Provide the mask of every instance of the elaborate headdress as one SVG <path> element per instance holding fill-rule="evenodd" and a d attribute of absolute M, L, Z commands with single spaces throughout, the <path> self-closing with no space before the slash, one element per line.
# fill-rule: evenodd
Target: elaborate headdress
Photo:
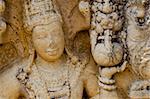
<path fill-rule="evenodd" d="M 42 25 L 50 24 L 52 22 L 58 21 L 62 21 L 62 20 L 58 12 L 57 8 L 52 0 L 24 0 L 24 13 L 23 11 L 24 15 L 23 14 L 24 20 L 23 18 L 24 22 L 24 26 L 27 31 L 32 31 L 32 30 L 35 26 Z"/>

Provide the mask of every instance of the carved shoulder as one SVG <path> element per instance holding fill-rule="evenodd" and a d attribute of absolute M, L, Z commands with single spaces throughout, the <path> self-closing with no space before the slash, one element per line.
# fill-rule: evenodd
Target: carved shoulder
<path fill-rule="evenodd" d="M 17 64 L 11 64 L 13 65 L 9 67 L 11 68 L 7 68 L 3 71 L 1 71 L 0 78 L 0 97 L 3 97 L 0 99 L 10 99 L 11 96 L 11 99 L 16 99 L 18 98 L 20 94 L 21 86 L 16 77 L 18 70 L 18 69 L 21 65 L 20 66 L 17 62 Z"/>
<path fill-rule="evenodd" d="M 13 62 L 7 66 L 9 68 L 4 68 L 4 69 L 0 71 L 0 99 L 10 99 L 11 96 L 11 99 L 18 99 L 18 98 L 22 93 L 24 94 L 26 93 L 24 93 L 22 88 L 23 88 L 21 84 L 18 80 L 16 76 L 17 76 L 20 68 L 24 68 L 26 65 L 27 67 L 30 61 L 30 58 L 28 58 L 20 59 L 22 58 L 18 59 Z"/>

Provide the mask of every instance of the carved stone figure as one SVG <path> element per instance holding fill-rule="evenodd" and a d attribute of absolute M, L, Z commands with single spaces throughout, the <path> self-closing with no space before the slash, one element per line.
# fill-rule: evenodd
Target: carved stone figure
<path fill-rule="evenodd" d="M 149 0 L 0 0 L 0 99 L 75 99 L 146 99 L 150 98 L 150 47 L 150 7 Z"/>
<path fill-rule="evenodd" d="M 8 86 L 9 89 L 7 91 L 2 85 L 4 85 L 0 83 L 0 93 L 3 88 L 4 92 L 0 94 L 0 99 L 9 99 L 10 96 L 13 99 L 18 99 L 19 96 L 21 98 L 38 99 L 82 99 L 83 95 L 84 88 L 89 98 L 94 99 L 99 99 L 99 89 L 96 75 L 97 71 L 94 63 L 91 56 L 89 54 L 89 50 L 88 34 L 85 32 L 80 32 L 74 39 L 74 47 L 77 47 L 74 51 L 81 56 L 76 57 L 80 59 L 75 63 L 68 56 L 64 51 L 65 42 L 65 38 L 64 33 L 62 28 L 63 22 L 56 2 L 52 0 L 27 0 L 23 2 L 24 9 L 23 14 L 24 26 L 27 33 L 31 33 L 32 37 L 33 49 L 30 49 L 30 56 L 17 63 L 13 66 L 18 72 L 14 71 L 11 73 L 11 69 L 7 69 L 6 72 L 1 73 L 1 75 L 5 75 L 5 77 L 0 77 L 0 82 L 7 77 L 13 77 L 14 79 L 14 74 L 17 79 L 11 80 L 11 86 Z M 87 55 L 89 55 L 87 61 L 80 60 Z M 12 74 L 12 76 L 7 75 Z M 15 89 L 13 89 L 15 85 Z M 80 42 L 86 42 L 85 43 Z"/>
<path fill-rule="evenodd" d="M 143 71 L 145 67 L 146 68 L 149 68 L 147 67 L 148 66 L 144 67 L 142 65 L 146 64 L 147 61 L 144 61 L 144 58 L 146 58 L 149 50 L 149 34 L 150 30 L 149 25 L 149 11 L 148 13 L 149 6 L 145 0 L 140 1 L 136 0 L 133 2 L 129 2 L 127 6 L 126 16 L 128 24 L 127 25 L 127 43 L 129 51 L 130 57 L 130 61 L 133 66 L 132 66 L 134 71 L 137 73 L 141 73 L 139 74 L 149 78 L 149 73 L 147 74 L 142 74 L 144 73 L 148 73 Z"/>
<path fill-rule="evenodd" d="M 118 99 L 117 92 L 116 94 L 115 88 L 116 90 L 115 81 L 112 77 L 115 73 L 119 72 L 124 71 L 127 62 L 125 60 L 125 52 L 123 49 L 124 47 L 121 38 L 121 32 L 120 32 L 122 28 L 124 20 L 123 13 L 124 6 L 124 2 L 120 0 L 115 1 L 109 0 L 95 0 L 93 1 L 92 2 L 91 8 L 93 15 L 92 13 L 91 26 L 90 34 L 91 42 L 91 49 L 93 57 L 96 62 L 100 67 L 100 71 L 99 84 L 101 89 L 100 93 L 101 92 L 100 98 L 105 99 Z"/>
<path fill-rule="evenodd" d="M 150 30 L 150 23 L 149 17 L 150 19 L 149 6 L 149 1 L 145 0 L 140 0 L 142 1 L 136 0 L 131 0 L 133 1 L 128 1 L 126 10 L 127 28 L 127 46 L 128 46 L 130 62 L 135 73 L 142 79 L 147 79 L 149 80 L 139 81 L 135 81 L 132 85 L 130 89 L 129 96 L 132 98 L 150 98 L 149 94 L 149 82 L 150 74 L 149 57 L 149 40 L 150 34 L 149 36 Z"/>

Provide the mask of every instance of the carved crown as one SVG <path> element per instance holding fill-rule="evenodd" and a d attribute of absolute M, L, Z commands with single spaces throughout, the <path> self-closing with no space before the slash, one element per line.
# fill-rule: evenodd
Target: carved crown
<path fill-rule="evenodd" d="M 54 21 L 58 20 L 60 21 L 61 19 L 59 14 L 55 8 L 55 6 L 52 1 L 53 0 L 25 0 L 24 3 L 24 13 L 23 11 L 24 16 L 23 14 L 24 20 L 24 26 L 27 30 L 31 31 L 35 26 L 41 25 L 48 24 Z"/>

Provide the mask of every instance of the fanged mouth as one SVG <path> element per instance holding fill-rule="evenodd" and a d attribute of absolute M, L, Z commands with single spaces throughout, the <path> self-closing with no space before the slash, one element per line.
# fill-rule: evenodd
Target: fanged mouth
<path fill-rule="evenodd" d="M 136 18 L 136 22 L 138 27 L 141 28 L 146 28 L 147 26 L 147 24 L 145 18 Z"/>

